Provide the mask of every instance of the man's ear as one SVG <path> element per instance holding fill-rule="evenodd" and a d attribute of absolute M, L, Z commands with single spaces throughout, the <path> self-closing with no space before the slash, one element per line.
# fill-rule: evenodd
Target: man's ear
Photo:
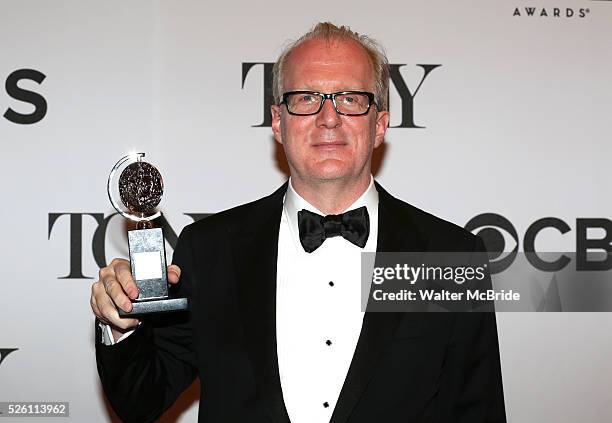
<path fill-rule="evenodd" d="M 374 148 L 376 148 L 382 144 L 388 127 L 389 123 L 390 116 L 388 111 L 382 111 L 378 113 L 376 118 L 375 139 Z"/>
<path fill-rule="evenodd" d="M 274 137 L 276 141 L 280 144 L 282 144 L 281 119 L 281 107 L 277 105 L 271 105 L 271 109 L 272 121 L 271 125 Z"/>

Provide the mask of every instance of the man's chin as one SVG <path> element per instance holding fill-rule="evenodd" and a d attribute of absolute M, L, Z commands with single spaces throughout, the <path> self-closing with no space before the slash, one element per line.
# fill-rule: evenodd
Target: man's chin
<path fill-rule="evenodd" d="M 314 179 L 323 182 L 327 181 L 332 182 L 334 181 L 350 179 L 353 174 L 342 162 L 337 161 L 336 163 L 327 163 L 323 166 L 319 167 L 311 172 L 312 179 Z"/>

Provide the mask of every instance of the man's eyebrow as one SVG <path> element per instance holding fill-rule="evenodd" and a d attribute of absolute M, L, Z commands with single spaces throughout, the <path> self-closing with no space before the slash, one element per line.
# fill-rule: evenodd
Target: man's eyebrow
<path fill-rule="evenodd" d="M 366 92 L 371 90 L 369 90 L 365 88 L 356 86 L 345 86 L 343 88 L 333 92 L 356 91 Z M 287 92 L 292 91 L 306 91 L 319 92 L 323 92 L 323 91 L 307 86 L 302 86 L 304 87 L 288 89 Z"/>

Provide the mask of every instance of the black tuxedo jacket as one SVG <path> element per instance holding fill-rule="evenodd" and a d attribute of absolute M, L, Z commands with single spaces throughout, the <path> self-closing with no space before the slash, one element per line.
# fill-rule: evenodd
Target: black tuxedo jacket
<path fill-rule="evenodd" d="M 191 312 L 158 316 L 145 321 L 127 339 L 114 346 L 102 346 L 97 326 L 96 355 L 99 374 L 110 403 L 125 422 L 150 422 L 159 417 L 199 373 L 201 383 L 199 422 L 282 423 L 289 422 L 282 395 L 277 359 L 275 314 L 277 246 L 285 184 L 270 196 L 217 214 L 187 226 L 180 235 L 173 261 L 182 268 L 181 282 L 175 294 L 189 297 Z M 332 423 L 413 422 L 460 423 L 506 422 L 495 317 L 494 313 L 366 313 L 358 343 L 345 381 L 331 419 Z M 479 239 L 461 228 L 430 215 L 393 197 L 377 184 L 379 195 L 379 220 L 378 251 L 482 251 L 484 247 Z M 318 366 L 305 357 L 304 366 Z"/>

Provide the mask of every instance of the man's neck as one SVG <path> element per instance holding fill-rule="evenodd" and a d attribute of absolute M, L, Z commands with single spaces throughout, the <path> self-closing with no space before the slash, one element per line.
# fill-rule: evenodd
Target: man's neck
<path fill-rule="evenodd" d="M 303 198 L 319 210 L 325 214 L 339 214 L 343 212 L 352 204 L 368 189 L 372 175 L 368 174 L 356 181 L 345 181 L 341 180 L 325 181 L 311 181 L 305 182 L 298 178 L 291 178 L 291 184 L 294 190 Z"/>

